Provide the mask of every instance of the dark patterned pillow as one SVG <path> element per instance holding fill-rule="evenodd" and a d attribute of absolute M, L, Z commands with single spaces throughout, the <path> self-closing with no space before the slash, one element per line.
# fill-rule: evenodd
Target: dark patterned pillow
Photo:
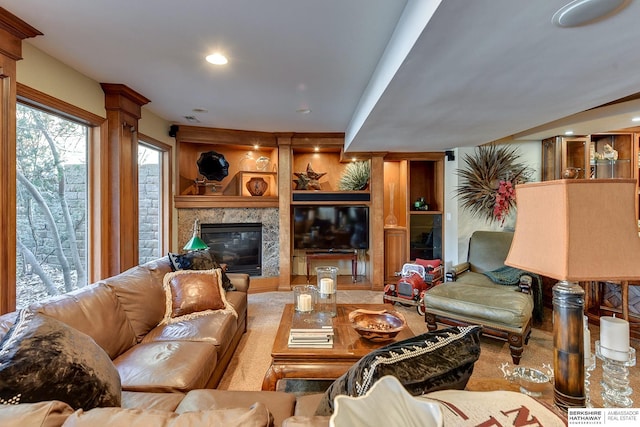
<path fill-rule="evenodd" d="M 338 395 L 363 396 L 375 382 L 386 375 L 392 375 L 400 381 L 410 394 L 415 396 L 442 389 L 464 389 L 472 373 L 474 364 L 480 356 L 480 338 L 481 326 L 469 326 L 467 327 L 452 327 L 430 332 L 402 341 L 394 343 L 373 351 L 362 358 L 343 375 L 332 383 L 323 396 L 316 410 L 316 415 L 332 415 L 334 408 L 334 398 Z"/>
<path fill-rule="evenodd" d="M 58 400 L 66 403 L 75 409 L 89 410 L 96 407 L 121 406 L 121 384 L 118 372 L 106 352 L 87 335 L 49 316 L 27 310 L 20 310 L 15 324 L 0 342 L 0 404 L 31 403 L 52 400 Z"/>
<path fill-rule="evenodd" d="M 170 253 L 168 254 L 172 270 L 174 271 L 185 270 L 209 270 L 221 268 L 222 272 L 222 279 L 223 287 L 226 291 L 235 290 L 235 289 L 229 278 L 216 260 L 210 248 L 206 250 L 193 251 L 183 254 L 178 254 Z"/>

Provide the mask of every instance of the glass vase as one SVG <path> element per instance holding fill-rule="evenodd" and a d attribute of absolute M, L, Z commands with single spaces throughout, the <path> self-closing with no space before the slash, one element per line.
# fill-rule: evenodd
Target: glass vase
<path fill-rule="evenodd" d="M 332 317 L 335 317 L 337 313 L 337 302 L 336 298 L 337 288 L 337 276 L 338 268 L 331 266 L 321 266 L 316 267 L 317 281 L 317 311 Z"/>

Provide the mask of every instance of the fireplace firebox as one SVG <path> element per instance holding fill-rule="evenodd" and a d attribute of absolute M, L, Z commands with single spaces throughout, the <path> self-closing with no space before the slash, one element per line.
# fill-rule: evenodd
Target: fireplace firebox
<path fill-rule="evenodd" d="M 258 223 L 225 223 L 221 224 L 201 224 L 201 237 L 206 244 L 211 248 L 215 255 L 217 262 L 227 264 L 227 272 L 242 273 L 246 273 L 252 276 L 260 276 L 262 265 L 262 224 Z"/>

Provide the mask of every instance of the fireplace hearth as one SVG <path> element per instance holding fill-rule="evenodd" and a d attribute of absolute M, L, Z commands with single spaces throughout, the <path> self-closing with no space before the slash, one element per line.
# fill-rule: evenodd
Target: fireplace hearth
<path fill-rule="evenodd" d="M 227 271 L 235 273 L 246 273 L 252 276 L 260 276 L 262 272 L 262 223 L 222 223 L 220 224 L 201 224 L 201 237 L 206 244 L 212 249 L 218 262 L 227 264 Z"/>

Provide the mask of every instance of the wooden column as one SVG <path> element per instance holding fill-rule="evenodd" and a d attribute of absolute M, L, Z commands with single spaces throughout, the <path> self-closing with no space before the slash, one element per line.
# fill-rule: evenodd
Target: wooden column
<path fill-rule="evenodd" d="M 101 194 L 105 217 L 103 223 L 108 230 L 103 236 L 102 242 L 103 264 L 102 275 L 106 277 L 115 275 L 138 264 L 138 187 L 137 169 L 138 121 L 141 116 L 141 107 L 150 101 L 124 85 L 118 84 L 100 83 L 105 95 L 105 107 L 107 114 L 107 149 L 105 153 L 107 157 L 103 164 L 107 169 L 107 181 L 101 183 Z"/>
<path fill-rule="evenodd" d="M 371 196 L 370 231 L 370 261 L 371 269 L 370 274 L 371 290 L 380 290 L 384 289 L 384 167 L 383 154 L 372 153 L 371 162 L 370 188 Z"/>
<path fill-rule="evenodd" d="M 16 62 L 22 58 L 22 40 L 43 34 L 2 8 L 0 8 L 0 182 L 4 188 L 0 195 L 0 313 L 14 311 L 16 304 L 16 129 Z"/>
<path fill-rule="evenodd" d="M 292 187 L 292 152 L 291 148 L 292 138 L 292 134 L 282 134 L 277 136 L 278 152 L 278 178 L 279 212 L 279 268 L 278 291 L 285 291 L 291 290 L 292 259 L 291 246 L 292 228 L 290 210 Z"/>

